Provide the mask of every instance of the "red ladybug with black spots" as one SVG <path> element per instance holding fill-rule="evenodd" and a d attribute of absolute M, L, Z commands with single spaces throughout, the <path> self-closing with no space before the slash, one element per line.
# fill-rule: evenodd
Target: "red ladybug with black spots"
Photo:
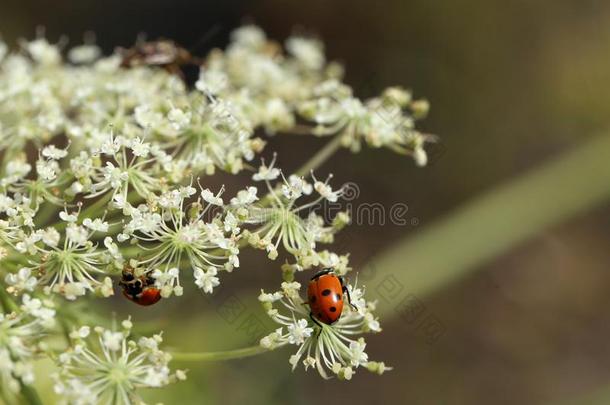
<path fill-rule="evenodd" d="M 330 325 L 337 321 L 341 316 L 344 304 L 343 297 L 344 292 L 347 295 L 349 304 L 355 308 L 351 301 L 348 289 L 342 277 L 337 276 L 333 269 L 328 268 L 320 271 L 313 276 L 310 281 L 307 289 L 308 303 L 311 311 L 310 318 L 316 323 L 321 326 L 319 322 Z"/>
<path fill-rule="evenodd" d="M 153 277 L 148 275 L 135 276 L 134 269 L 127 267 L 122 271 L 122 277 L 119 283 L 122 289 L 123 295 L 131 301 L 143 306 L 149 306 L 158 302 L 161 298 L 161 291 L 154 286 L 155 281 Z"/>

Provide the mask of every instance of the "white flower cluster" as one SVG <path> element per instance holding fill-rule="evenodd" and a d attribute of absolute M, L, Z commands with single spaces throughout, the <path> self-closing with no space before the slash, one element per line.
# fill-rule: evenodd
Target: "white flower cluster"
<path fill-rule="evenodd" d="M 0 391 L 6 393 L 6 398 L 11 398 L 21 391 L 21 384 L 31 385 L 34 381 L 34 375 L 33 360 L 46 349 L 41 341 L 44 336 L 54 325 L 55 312 L 51 302 L 30 297 L 27 293 L 22 296 L 22 305 L 14 311 L 7 313 L 0 313 Z"/>
<path fill-rule="evenodd" d="M 132 324 L 130 320 L 124 320 L 121 330 L 84 326 L 74 330 L 69 334 L 73 344 L 67 351 L 58 356 L 57 361 L 60 371 L 53 376 L 55 382 L 54 389 L 62 404 L 98 404 L 102 403 L 123 404 L 143 403 L 136 390 L 143 388 L 155 388 L 162 387 L 177 380 L 183 380 L 187 377 L 184 371 L 179 370 L 174 373 L 170 371 L 168 364 L 172 356 L 158 348 L 162 340 L 161 334 L 150 337 L 142 337 L 137 340 L 130 338 Z"/>
<path fill-rule="evenodd" d="M 415 121 L 426 115 L 428 104 L 400 88 L 388 88 L 377 98 L 358 100 L 342 80 L 342 67 L 326 60 L 320 40 L 301 37 L 288 38 L 284 50 L 256 26 L 246 26 L 236 30 L 226 51 L 214 50 L 204 59 L 198 80 L 192 86 L 179 74 L 180 62 L 170 67 L 145 62 L 156 57 L 149 55 L 140 63 L 128 63 L 125 52 L 103 57 L 99 48 L 91 44 L 71 48 L 64 59 L 62 48 L 42 38 L 21 42 L 21 49 L 13 52 L 0 40 L 0 302 L 6 312 L 0 316 L 0 372 L 3 387 L 12 393 L 32 381 L 31 363 L 56 313 L 47 303 L 53 293 L 73 301 L 84 296 L 111 297 L 118 283 L 128 300 L 149 306 L 166 297 L 182 295 L 185 277 L 206 294 L 220 285 L 222 274 L 240 267 L 240 251 L 249 247 L 264 250 L 271 261 L 285 255 L 284 279 L 292 281 L 293 273 L 322 266 L 342 275 L 350 270 L 347 257 L 319 247 L 334 242 L 334 235 L 351 221 L 346 211 L 326 218 L 324 206 L 338 203 L 345 191 L 313 176 L 289 175 L 276 167 L 276 156 L 253 173 L 251 182 L 229 197 L 205 182 L 219 170 L 229 176 L 253 169 L 253 160 L 262 153 L 267 141 L 262 137 L 289 133 L 335 137 L 328 145 L 359 151 L 362 145 L 384 147 L 413 157 L 418 166 L 426 163 L 425 143 L 434 139 L 415 129 Z M 71 332 L 71 350 L 59 356 L 55 389 L 64 403 L 131 403 L 139 401 L 135 388 L 162 386 L 185 375 L 181 372 L 171 374 L 167 365 L 171 357 L 157 348 L 161 337 L 130 339 L 131 322 L 124 321 L 122 330 L 82 327 L 70 303 L 61 307 L 61 327 Z M 270 315 L 283 326 L 260 342 L 269 349 L 291 343 L 301 347 L 291 361 L 294 366 L 304 356 L 305 367 L 314 366 L 327 378 L 326 369 L 347 380 L 359 365 L 380 373 L 387 367 L 367 360 L 364 340 L 352 338 L 355 333 L 380 330 L 370 302 L 365 302 L 359 289 L 350 289 L 359 311 L 348 308 L 334 325 L 315 326 L 308 318 L 309 313 L 298 293 L 300 285 L 288 282 L 279 293 L 260 295 Z M 172 49 L 169 42 L 158 48 L 153 44 L 134 53 Z M 283 315 L 272 306 L 278 300 L 288 307 L 290 315 Z M 17 311 L 16 301 L 21 295 L 23 304 Z M 262 195 L 254 184 L 264 183 Z"/>
<path fill-rule="evenodd" d="M 313 185 L 303 178 L 292 174 L 287 180 L 278 168 L 274 167 L 275 157 L 269 165 L 263 164 L 252 177 L 254 181 L 264 181 L 268 194 L 260 204 L 251 204 L 258 199 L 256 187 L 250 187 L 238 193 L 238 197 L 232 200 L 229 210 L 239 222 L 247 226 L 255 226 L 242 233 L 250 245 L 256 248 L 266 250 L 269 258 L 273 260 L 277 258 L 280 245 L 295 259 L 295 269 L 300 270 L 307 269 L 320 264 L 323 260 L 320 252 L 316 251 L 317 243 L 333 243 L 335 233 L 349 223 L 349 215 L 345 212 L 341 212 L 332 218 L 325 218 L 315 212 L 322 211 L 324 201 L 335 204 L 343 193 L 342 189 L 333 190 L 327 181 L 323 182 L 315 180 Z M 315 191 L 316 196 L 306 203 L 299 205 L 299 201 L 312 195 Z M 276 187 L 271 186 L 271 181 L 277 180 L 281 175 L 281 183 Z"/>
<path fill-rule="evenodd" d="M 352 89 L 341 81 L 343 70 L 337 63 L 326 63 L 323 45 L 318 39 L 291 37 L 286 42 L 287 54 L 282 53 L 282 49 L 276 42 L 269 40 L 261 29 L 255 26 L 244 26 L 233 33 L 233 41 L 224 52 L 217 50 L 211 53 L 197 83 L 198 88 L 229 101 L 248 117 L 253 126 L 263 126 L 269 134 L 294 131 L 298 118 L 308 121 L 312 126 L 298 129 L 317 136 L 329 136 L 337 134 L 342 137 L 343 145 L 357 152 L 363 141 L 371 147 L 387 147 L 397 152 L 413 156 L 418 165 L 426 165 L 427 159 L 423 148 L 425 142 L 435 140 L 432 136 L 421 133 L 415 129 L 415 121 L 426 116 L 429 106 L 426 100 L 414 100 L 410 92 L 398 87 L 389 88 L 379 97 L 363 101 L 354 97 Z"/>
<path fill-rule="evenodd" d="M 314 135 L 337 135 L 354 151 L 362 139 L 374 147 L 386 146 L 415 156 L 417 162 L 425 163 L 424 142 L 427 138 L 413 129 L 414 118 L 423 115 L 422 101 L 412 101 L 407 91 L 389 88 L 381 97 L 364 102 L 355 99 L 347 85 L 339 82 L 341 69 L 335 64 L 326 62 L 321 41 L 293 36 L 286 43 L 286 54 L 257 27 L 247 26 L 236 30 L 227 51 L 213 50 L 207 58 L 194 89 L 190 89 L 179 76 L 144 64 L 125 68 L 120 52 L 105 58 L 94 45 L 79 46 L 68 53 L 69 63 L 63 61 L 59 47 L 42 38 L 23 44 L 21 53 L 3 52 L 0 61 L 0 122 L 3 177 L 0 181 L 0 249 L 8 268 L 16 269 L 7 278 L 14 294 L 32 289 L 34 280 L 40 287 L 73 300 L 91 290 L 102 296 L 112 296 L 111 276 L 119 274 L 127 259 L 139 258 L 136 267 L 153 276 L 164 297 L 183 294 L 178 272 L 185 267 L 192 269 L 196 285 L 208 293 L 219 284 L 218 271 L 238 268 L 240 240 L 267 251 L 270 259 L 276 259 L 280 245 L 295 258 L 294 269 L 300 270 L 321 264 L 330 252 L 316 252 L 317 243 L 332 243 L 334 233 L 350 221 L 344 212 L 329 221 L 314 212 L 320 201 L 337 202 L 343 190 L 333 190 L 328 183 L 295 176 L 284 177 L 274 164 L 262 165 L 252 180 L 266 182 L 268 196 L 257 196 L 257 188 L 248 185 L 225 205 L 220 194 L 188 185 L 195 177 L 213 174 L 217 168 L 237 174 L 266 144 L 253 133 L 263 127 L 267 133 L 301 131 L 305 128 L 296 124 L 298 116 L 315 124 L 307 129 Z M 38 158 L 33 162 L 24 151 L 32 145 L 38 148 Z M 319 196 L 306 204 L 296 203 L 314 192 Z M 276 189 L 269 184 L 282 175 L 282 183 Z M 31 283 L 16 280 L 27 275 Z M 210 207 L 219 208 L 213 216 Z"/>
<path fill-rule="evenodd" d="M 224 207 L 219 193 L 215 195 L 208 189 L 202 190 L 187 209 L 187 200 L 197 194 L 195 187 L 185 186 L 167 192 L 150 200 L 148 205 L 143 205 L 129 210 L 130 221 L 126 224 L 118 239 L 124 241 L 129 239 L 141 246 L 143 257 L 138 264 L 145 267 L 144 273 L 151 273 L 156 280 L 157 287 L 161 288 L 162 296 L 167 297 L 174 293 L 182 296 L 182 288 L 179 279 L 179 268 L 183 267 L 183 259 L 188 261 L 188 267 L 194 270 L 195 284 L 205 292 L 210 293 L 214 287 L 218 285 L 218 279 L 214 277 L 219 269 L 230 271 L 239 266 L 239 248 L 237 244 L 240 229 L 231 213 L 214 215 L 211 220 L 205 220 L 211 209 Z"/>
<path fill-rule="evenodd" d="M 364 289 L 348 286 L 354 309 L 344 305 L 342 316 L 331 325 L 314 321 L 310 316 L 310 310 L 301 296 L 301 286 L 299 282 L 283 282 L 280 291 L 272 293 L 261 292 L 259 298 L 269 317 L 282 326 L 260 340 L 260 345 L 265 348 L 271 350 L 288 344 L 298 346 L 297 352 L 289 358 L 293 371 L 301 361 L 306 371 L 310 367 L 315 368 L 324 379 L 329 378 L 329 370 L 342 380 L 350 380 L 356 369 L 362 366 L 373 372 L 380 374 L 391 369 L 382 362 L 369 361 L 366 351 L 366 341 L 361 337 L 355 339 L 355 335 L 372 332 L 376 333 L 382 330 L 373 312 L 376 306 L 375 302 L 367 302 L 364 298 Z M 278 302 L 284 308 L 277 308 Z"/>

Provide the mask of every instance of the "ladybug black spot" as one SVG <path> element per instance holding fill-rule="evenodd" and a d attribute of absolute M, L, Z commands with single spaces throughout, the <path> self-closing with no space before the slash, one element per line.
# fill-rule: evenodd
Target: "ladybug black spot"
<path fill-rule="evenodd" d="M 328 289 L 326 289 L 322 291 L 322 295 L 325 296 L 327 296 L 331 294 L 331 291 Z"/>
<path fill-rule="evenodd" d="M 337 308 L 336 310 L 336 307 L 332 306 L 334 307 L 330 307 L 330 311 L 332 312 L 336 312 Z"/>
<path fill-rule="evenodd" d="M 336 299 L 337 301 L 341 301 L 342 297 L 340 293 L 339 295 L 337 292 L 336 297 Z"/>

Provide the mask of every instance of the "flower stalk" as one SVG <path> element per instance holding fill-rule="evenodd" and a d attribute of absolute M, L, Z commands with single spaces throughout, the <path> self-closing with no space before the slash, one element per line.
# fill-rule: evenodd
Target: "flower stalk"
<path fill-rule="evenodd" d="M 200 362 L 220 361 L 238 359 L 250 357 L 264 353 L 269 351 L 269 349 L 264 348 L 259 345 L 232 350 L 213 352 L 171 352 L 172 359 L 179 362 Z"/>

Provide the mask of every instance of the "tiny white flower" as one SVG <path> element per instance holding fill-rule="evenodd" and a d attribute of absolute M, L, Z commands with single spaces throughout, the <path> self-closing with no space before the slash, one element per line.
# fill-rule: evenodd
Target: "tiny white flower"
<path fill-rule="evenodd" d="M 86 292 L 90 287 L 88 283 L 82 282 L 69 282 L 71 283 L 59 284 L 55 284 L 53 290 L 65 296 L 66 299 L 71 300 L 76 300 L 77 297 L 84 296 Z"/>
<path fill-rule="evenodd" d="M 260 302 L 274 302 L 280 300 L 283 296 L 281 292 L 267 293 L 266 293 L 262 290 L 261 289 L 261 293 L 258 298 Z"/>
<path fill-rule="evenodd" d="M 257 194 L 258 188 L 251 186 L 246 189 L 238 192 L 236 197 L 232 198 L 230 202 L 233 205 L 247 205 L 251 204 L 257 200 L 258 200 Z"/>
<path fill-rule="evenodd" d="M 251 47 L 256 47 L 262 45 L 266 40 L 266 35 L 262 29 L 254 25 L 246 25 L 241 27 L 240 27 L 232 32 L 231 37 L 234 42 L 240 45 Z"/>
<path fill-rule="evenodd" d="M 111 132 L 104 135 L 104 139 L 101 145 L 100 150 L 101 153 L 110 156 L 115 156 L 119 151 L 121 147 L 120 139 L 113 136 L 115 135 Z"/>
<path fill-rule="evenodd" d="M 417 165 L 421 167 L 422 167 L 427 165 L 428 159 L 427 155 L 425 151 L 422 147 L 416 147 L 413 153 L 413 156 Z"/>
<path fill-rule="evenodd" d="M 288 341 L 291 344 L 296 344 L 298 345 L 303 344 L 304 340 L 312 335 L 313 329 L 308 326 L 308 322 L 304 319 L 300 319 L 292 324 L 288 326 L 288 330 L 289 334 Z"/>
<path fill-rule="evenodd" d="M 200 288 L 206 293 L 213 293 L 213 288 L 219 285 L 219 280 L 217 276 L 217 271 L 215 267 L 210 266 L 207 271 L 204 271 L 200 268 L 195 268 L 194 270 L 195 284 Z"/>
<path fill-rule="evenodd" d="M 96 291 L 102 296 L 107 298 L 108 297 L 112 296 L 114 293 L 114 287 L 112 281 L 109 277 L 105 277 L 102 282 L 102 283 L 96 286 Z"/>
<path fill-rule="evenodd" d="M 150 151 L 150 144 L 148 143 L 143 142 L 138 136 L 130 141 L 129 146 L 131 148 L 132 152 L 135 156 L 142 157 L 146 157 L 149 155 Z"/>
<path fill-rule="evenodd" d="M 83 326 L 78 329 L 70 333 L 70 337 L 74 339 L 78 338 L 83 339 L 89 336 L 91 329 L 89 326 Z"/>
<path fill-rule="evenodd" d="M 310 356 L 308 356 L 303 360 L 303 364 L 306 371 L 307 369 L 311 367 L 312 368 L 316 366 L 317 362 L 315 358 Z"/>
<path fill-rule="evenodd" d="M 322 46 L 321 42 L 316 40 L 298 37 L 293 37 L 288 39 L 286 44 L 287 50 L 297 58 L 304 65 L 308 68 L 313 69 L 320 69 L 325 62 Z"/>
<path fill-rule="evenodd" d="M 39 38 L 26 44 L 26 48 L 29 53 L 33 59 L 42 65 L 55 65 L 61 62 L 61 56 L 59 50 L 56 46 L 52 45 L 44 38 Z"/>
<path fill-rule="evenodd" d="M 203 68 L 200 70 L 200 74 L 199 78 L 195 84 L 195 87 L 200 91 L 204 93 L 212 95 L 216 95 L 220 93 L 226 89 L 228 85 L 228 79 L 227 75 L 223 72 L 218 70 L 207 70 Z"/>
<path fill-rule="evenodd" d="M 185 111 L 179 108 L 174 107 L 169 111 L 168 115 L 168 119 L 172 124 L 173 128 L 177 131 L 181 131 L 185 129 L 189 126 L 191 118 L 191 114 L 189 111 Z"/>
<path fill-rule="evenodd" d="M 87 232 L 84 227 L 77 225 L 71 222 L 66 229 L 66 237 L 68 240 L 76 245 L 85 245 L 88 240 L 88 236 Z"/>
<path fill-rule="evenodd" d="M 303 195 L 308 195 L 312 193 L 313 188 L 311 184 L 310 184 L 301 177 L 295 175 L 291 175 L 288 179 L 289 180 L 282 185 L 282 192 L 285 197 L 290 200 L 295 200 L 299 198 Z"/>
<path fill-rule="evenodd" d="M 67 150 L 59 149 L 54 145 L 48 145 L 42 149 L 42 155 L 50 159 L 58 160 L 64 157 L 68 154 Z"/>
<path fill-rule="evenodd" d="M 341 194 L 341 190 L 333 191 L 330 185 L 319 181 L 315 181 L 314 186 L 315 190 L 323 197 L 330 202 L 337 202 L 339 197 Z"/>
<path fill-rule="evenodd" d="M 57 177 L 57 173 L 59 169 L 59 166 L 56 161 L 52 160 L 38 160 L 36 163 L 36 169 L 38 174 L 43 180 L 48 181 L 52 181 Z"/>
<path fill-rule="evenodd" d="M 123 332 L 116 332 L 105 330 L 102 335 L 102 340 L 105 347 L 112 351 L 117 351 L 121 349 L 121 344 L 123 340 Z"/>
<path fill-rule="evenodd" d="M 101 50 L 98 46 L 92 45 L 87 44 L 74 47 L 68 52 L 68 58 L 72 63 L 79 64 L 86 64 L 91 63 L 98 59 L 101 54 Z"/>
<path fill-rule="evenodd" d="M 101 232 L 108 232 L 109 224 L 99 218 L 96 218 L 92 220 L 89 218 L 85 218 L 83 221 L 83 225 L 88 228 L 94 231 Z"/>
<path fill-rule="evenodd" d="M 37 278 L 32 275 L 30 269 L 25 267 L 21 267 L 17 273 L 10 273 L 6 275 L 5 280 L 9 286 L 8 288 L 9 292 L 33 291 L 36 286 L 38 282 Z"/>
<path fill-rule="evenodd" d="M 79 215 L 75 213 L 69 214 L 65 211 L 60 211 L 59 215 L 60 219 L 66 222 L 73 223 L 77 221 L 77 215 Z"/>
<path fill-rule="evenodd" d="M 274 167 L 275 162 L 276 158 L 275 159 L 275 155 L 272 161 L 268 167 L 263 163 L 259 168 L 258 172 L 253 175 L 252 178 L 255 181 L 265 181 L 274 180 L 280 176 L 280 170 Z"/>
<path fill-rule="evenodd" d="M 109 254 L 115 259 L 120 259 L 123 257 L 122 256 L 119 249 L 117 244 L 113 242 L 112 238 L 108 236 L 104 238 L 104 245 L 106 248 Z"/>
<path fill-rule="evenodd" d="M 366 352 L 365 353 L 366 344 L 362 338 L 357 341 L 352 341 L 349 346 L 352 356 L 351 362 L 352 366 L 358 366 L 364 364 L 368 361 L 368 356 Z"/>
<path fill-rule="evenodd" d="M 267 350 L 272 350 L 282 345 L 282 341 L 283 331 L 281 327 L 269 335 L 263 337 L 260 341 L 260 345 L 264 348 L 269 349 Z"/>
<path fill-rule="evenodd" d="M 54 228 L 50 227 L 48 227 L 43 231 L 41 235 L 43 243 L 44 243 L 48 246 L 53 247 L 57 246 L 60 240 L 61 236 L 59 232 Z"/>
<path fill-rule="evenodd" d="M 239 223 L 237 218 L 230 212 L 228 212 L 225 217 L 224 222 L 224 228 L 226 232 L 228 232 L 239 233 L 240 229 L 238 226 Z"/>
<path fill-rule="evenodd" d="M 202 199 L 210 204 L 219 206 L 223 206 L 223 200 L 220 196 L 215 196 L 209 189 L 205 189 L 201 191 L 201 195 Z"/>

